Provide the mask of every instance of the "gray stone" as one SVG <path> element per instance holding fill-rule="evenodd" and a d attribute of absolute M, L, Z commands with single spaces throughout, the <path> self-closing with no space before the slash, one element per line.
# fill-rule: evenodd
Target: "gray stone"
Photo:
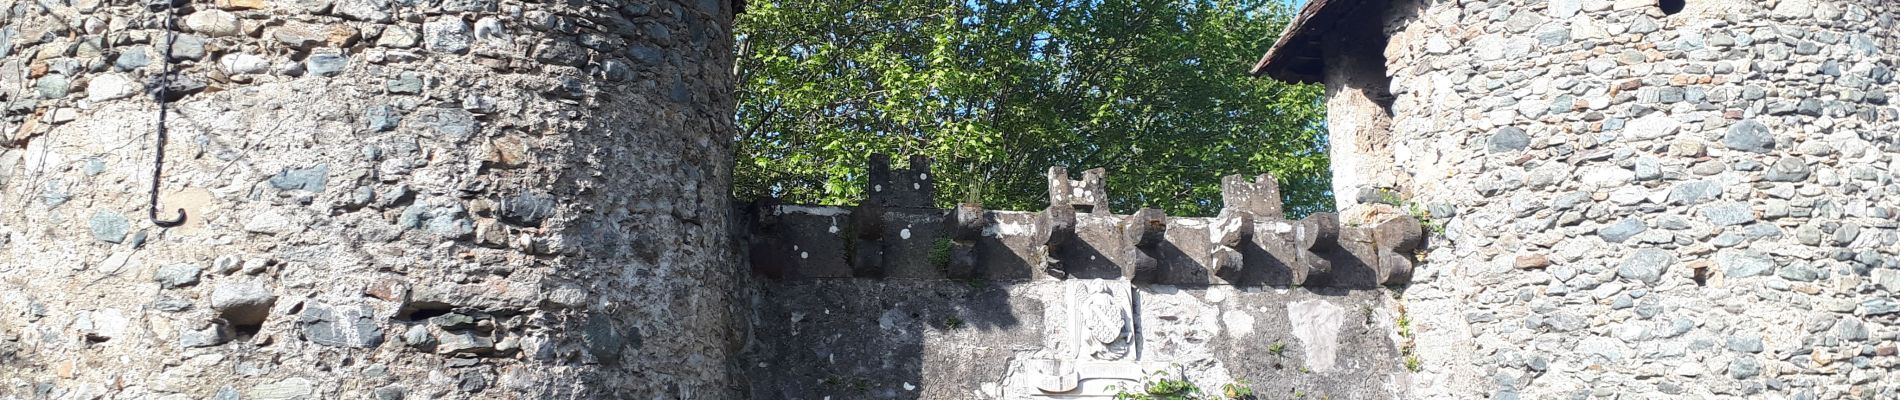
<path fill-rule="evenodd" d="M 41 196 L 43 202 L 49 208 L 56 208 L 64 204 L 70 200 L 71 196 L 67 189 L 67 185 L 63 180 L 57 179 L 52 179 L 45 182 L 43 188 Z"/>
<path fill-rule="evenodd" d="M 153 302 L 153 308 L 161 311 L 170 312 L 180 312 L 192 309 L 194 305 L 192 301 L 186 299 L 172 298 L 167 298 Z"/>
<path fill-rule="evenodd" d="M 1760 363 L 1752 357 L 1737 357 L 1728 364 L 1728 377 L 1735 379 L 1749 379 L 1759 375 Z"/>
<path fill-rule="evenodd" d="M 110 243 L 120 243 L 124 240 L 130 229 L 130 223 L 122 214 L 101 209 L 95 212 L 88 222 L 94 240 Z"/>
<path fill-rule="evenodd" d="M 546 217 L 551 216 L 556 205 L 554 197 L 550 195 L 541 193 L 520 193 L 502 200 L 499 209 L 498 217 L 502 222 L 520 226 L 538 226 Z"/>
<path fill-rule="evenodd" d="M 1810 168 L 1805 161 L 1798 157 L 1784 157 L 1776 161 L 1766 172 L 1763 177 L 1769 181 L 1778 182 L 1799 182 L 1804 181 L 1810 176 Z"/>
<path fill-rule="evenodd" d="M 398 26 L 390 26 L 385 28 L 381 36 L 379 36 L 376 42 L 376 46 L 380 47 L 400 49 L 412 48 L 421 43 L 422 39 L 421 34 L 413 30 Z"/>
<path fill-rule="evenodd" d="M 185 330 L 180 333 L 179 343 L 181 347 L 190 348 L 215 347 L 230 341 L 233 337 L 232 333 L 229 328 L 221 323 L 214 321 L 196 329 Z"/>
<path fill-rule="evenodd" d="M 395 78 L 388 81 L 386 85 L 387 90 L 391 93 L 400 94 L 417 94 L 421 92 L 423 88 L 423 81 L 418 73 L 410 71 L 406 71 L 401 73 Z"/>
<path fill-rule="evenodd" d="M 1781 268 L 1778 274 L 1782 278 L 1794 281 L 1809 282 L 1819 279 L 1822 273 L 1805 262 L 1795 262 Z"/>
<path fill-rule="evenodd" d="M 1646 231 L 1648 228 L 1642 221 L 1634 217 L 1627 217 L 1617 222 L 1597 229 L 1597 235 L 1607 242 L 1614 243 L 1620 243 L 1636 235 Z"/>
<path fill-rule="evenodd" d="M 240 282 L 219 284 L 211 293 L 211 304 L 213 309 L 219 312 L 221 317 L 236 325 L 254 325 L 262 323 L 269 315 L 271 306 L 275 303 L 276 297 L 263 283 L 255 281 Z"/>
<path fill-rule="evenodd" d="M 1726 348 L 1731 351 L 1750 353 L 1759 353 L 1765 350 L 1760 335 L 1751 333 L 1749 334 L 1741 334 L 1729 336 L 1726 340 Z"/>
<path fill-rule="evenodd" d="M 1854 341 L 1859 341 L 1869 339 L 1869 332 L 1862 320 L 1851 316 L 1843 316 L 1833 327 L 1833 332 L 1835 336 L 1843 340 Z"/>
<path fill-rule="evenodd" d="M 435 134 L 439 137 L 458 143 L 463 142 L 473 137 L 479 130 L 478 123 L 472 113 L 460 108 L 451 108 L 431 107 L 418 110 L 402 119 L 406 123 L 416 128 Z"/>
<path fill-rule="evenodd" d="M 1692 181 L 1678 184 L 1673 187 L 1667 197 L 1668 203 L 1672 205 L 1692 205 L 1720 198 L 1722 194 L 1722 187 L 1714 181 Z"/>
<path fill-rule="evenodd" d="M 397 225 L 406 230 L 420 229 L 427 221 L 429 217 L 429 209 L 426 205 L 414 204 L 404 209 L 399 215 Z"/>
<path fill-rule="evenodd" d="M 436 346 L 437 342 L 426 325 L 412 325 L 403 334 L 403 341 L 409 346 L 424 350 L 431 350 Z"/>
<path fill-rule="evenodd" d="M 451 16 L 437 18 L 424 24 L 423 29 L 424 45 L 425 49 L 436 52 L 459 54 L 467 51 L 470 46 L 471 37 L 467 23 L 458 17 Z"/>
<path fill-rule="evenodd" d="M 1551 314 L 1544 322 L 1554 331 L 1559 332 L 1568 332 L 1582 329 L 1588 325 L 1588 320 L 1580 316 L 1567 312 L 1560 311 Z"/>
<path fill-rule="evenodd" d="M 628 54 L 633 60 L 642 64 L 651 66 L 662 63 L 665 59 L 665 54 L 664 50 L 654 47 L 646 45 L 634 45 L 629 47 Z"/>
<path fill-rule="evenodd" d="M 211 9 L 194 12 L 184 19 L 184 25 L 193 31 L 213 37 L 230 36 L 237 35 L 241 32 L 237 16 L 224 10 Z"/>
<path fill-rule="evenodd" d="M 1819 100 L 1812 98 L 1803 98 L 1797 104 L 1796 113 L 1803 115 L 1814 116 L 1821 116 L 1822 104 Z M 1811 44 L 1805 43 L 1806 44 L 1811 46 Z"/>
<path fill-rule="evenodd" d="M 1816 224 L 1805 224 L 1796 229 L 1795 237 L 1802 244 L 1812 246 L 1819 245 L 1826 234 Z"/>
<path fill-rule="evenodd" d="M 536 51 L 535 56 L 536 60 L 546 64 L 578 67 L 585 65 L 588 60 L 587 51 L 579 46 L 565 40 L 543 41 Z"/>
<path fill-rule="evenodd" d="M 175 36 L 170 45 L 170 59 L 175 62 L 190 61 L 198 61 L 206 56 L 205 41 L 201 36 L 186 34 L 180 34 Z"/>
<path fill-rule="evenodd" d="M 1699 214 L 1708 222 L 1721 226 L 1739 225 L 1753 222 L 1755 218 L 1753 211 L 1747 203 L 1729 201 L 1712 204 L 1703 208 Z"/>
<path fill-rule="evenodd" d="M 88 101 L 100 102 L 131 97 L 142 89 L 138 83 L 122 74 L 109 74 L 96 75 L 88 84 L 86 92 Z"/>
<path fill-rule="evenodd" d="M 1730 278 L 1741 278 L 1765 275 L 1774 269 L 1775 263 L 1769 257 L 1753 251 L 1742 251 L 1726 250 L 1717 254 L 1715 258 L 1715 263 L 1724 268 L 1725 275 Z"/>
<path fill-rule="evenodd" d="M 461 374 L 456 387 L 463 392 L 472 393 L 477 393 L 486 389 L 488 385 L 488 379 L 480 371 L 469 371 Z"/>
<path fill-rule="evenodd" d="M 389 0 L 335 0 L 331 12 L 349 19 L 371 22 L 391 22 Z"/>
<path fill-rule="evenodd" d="M 1653 158 L 1646 157 L 1637 159 L 1634 163 L 1634 179 L 1638 181 L 1644 181 L 1660 179 L 1662 176 L 1662 167 L 1661 162 Z"/>
<path fill-rule="evenodd" d="M 1571 41 L 1571 30 L 1564 28 L 1553 28 L 1541 31 L 1536 36 L 1540 45 L 1546 47 L 1552 47 L 1561 46 Z M 1552 103 L 1553 108 L 1551 112 L 1556 113 L 1568 112 L 1575 106 L 1572 104 L 1564 104 L 1561 109 L 1557 109 L 1558 104 Z"/>
<path fill-rule="evenodd" d="M 1625 279 L 1653 285 L 1660 280 L 1667 267 L 1675 262 L 1675 256 L 1668 251 L 1654 248 L 1644 248 L 1633 252 L 1618 263 L 1617 275 Z"/>
<path fill-rule="evenodd" d="M 398 127 L 402 119 L 400 111 L 393 106 L 385 104 L 374 104 L 365 108 L 364 114 L 365 128 L 372 132 L 382 132 L 392 130 Z"/>
<path fill-rule="evenodd" d="M 387 386 L 378 388 L 373 392 L 376 400 L 403 400 L 406 396 L 406 391 L 403 387 L 396 385 Z"/>
<path fill-rule="evenodd" d="M 435 347 L 435 351 L 439 354 L 464 354 L 485 355 L 495 352 L 494 341 L 472 330 L 448 331 L 439 339 L 439 343 Z"/>
<path fill-rule="evenodd" d="M 1530 143 L 1530 139 L 1527 134 L 1523 129 L 1516 127 L 1505 127 L 1499 129 L 1491 135 L 1488 141 L 1489 150 L 1494 153 L 1524 150 Z"/>
<path fill-rule="evenodd" d="M 35 82 L 36 88 L 41 98 L 48 99 L 57 99 L 62 98 L 70 92 L 70 81 L 66 76 L 58 74 L 50 74 L 40 78 Z"/>
<path fill-rule="evenodd" d="M 101 174 L 105 171 L 106 167 L 105 161 L 96 157 L 92 157 L 87 159 L 83 167 L 83 172 L 88 176 L 97 176 Z"/>
<path fill-rule="evenodd" d="M 114 67 L 120 71 L 127 71 L 136 70 L 151 64 L 151 48 L 148 46 L 131 46 L 123 48 L 114 60 Z"/>
<path fill-rule="evenodd" d="M 219 58 L 218 64 L 229 74 L 234 75 L 257 74 L 264 74 L 269 72 L 271 66 L 269 59 L 258 55 L 238 53 L 234 53 L 224 55 Z"/>
<path fill-rule="evenodd" d="M 355 304 L 331 305 L 315 302 L 308 302 L 300 316 L 301 331 L 305 339 L 317 344 L 338 347 L 369 348 L 377 347 L 384 341 L 383 330 L 374 314 L 374 309 L 366 304 Z"/>
<path fill-rule="evenodd" d="M 1891 314 L 1900 312 L 1900 304 L 1891 299 L 1876 298 L 1863 301 L 1855 311 L 1856 315 L 1867 316 Z"/>
<path fill-rule="evenodd" d="M 329 166 L 326 162 L 305 168 L 286 168 L 269 179 L 269 183 L 274 187 L 280 190 L 303 190 L 322 193 L 326 188 L 329 175 Z"/>
<path fill-rule="evenodd" d="M 1622 345 L 1615 339 L 1598 336 L 1592 336 L 1580 340 L 1574 349 L 1577 353 L 1588 356 L 1593 356 L 1609 364 L 1613 364 L 1621 361 L 1623 357 Z"/>
<path fill-rule="evenodd" d="M 633 71 L 627 64 L 617 60 L 609 60 L 602 63 L 600 71 L 601 77 L 609 81 L 616 82 L 623 82 L 633 79 Z"/>
<path fill-rule="evenodd" d="M 468 218 L 467 211 L 457 204 L 449 206 L 431 208 L 425 218 L 427 231 L 432 234 L 446 238 L 457 239 L 466 239 L 474 233 L 474 222 Z"/>
<path fill-rule="evenodd" d="M 1722 139 L 1722 143 L 1730 149 L 1734 150 L 1759 153 L 1767 153 L 1775 147 L 1775 138 L 1766 125 L 1752 119 L 1746 119 L 1737 122 L 1729 128 Z"/>
<path fill-rule="evenodd" d="M 342 74 L 349 65 L 349 57 L 340 53 L 319 53 L 308 56 L 305 61 L 305 68 L 308 73 L 315 76 L 328 77 L 336 76 Z"/>
<path fill-rule="evenodd" d="M 1774 225 L 1770 224 L 1752 224 L 1747 226 L 1743 229 L 1743 233 L 1747 235 L 1750 239 L 1765 239 L 1774 238 L 1782 236 L 1782 231 Z"/>
<path fill-rule="evenodd" d="M 159 283 L 162 288 L 171 289 L 186 286 L 195 285 L 199 280 L 202 268 L 189 264 L 170 264 L 158 268 L 154 275 L 154 280 Z"/>
<path fill-rule="evenodd" d="M 309 380 L 299 377 L 293 377 L 274 382 L 257 385 L 246 391 L 247 398 L 255 400 L 298 400 L 307 399 L 316 392 L 315 383 Z"/>
<path fill-rule="evenodd" d="M 438 316 L 429 319 L 430 324 L 446 330 L 457 330 L 475 328 L 477 320 L 472 316 L 460 313 L 449 313 Z"/>
<path fill-rule="evenodd" d="M 1656 20 L 1641 14 L 1634 15 L 1628 29 L 1628 33 L 1645 34 L 1655 32 L 1661 28 Z"/>
<path fill-rule="evenodd" d="M 244 231 L 248 232 L 275 235 L 292 233 L 298 231 L 302 228 L 297 225 L 288 217 L 274 210 L 254 214 L 243 226 Z"/>
<path fill-rule="evenodd" d="M 619 326 L 606 317 L 598 314 L 591 314 L 582 330 L 582 339 L 589 354 L 604 364 L 614 365 L 619 363 L 625 347 L 629 345 L 636 348 L 640 347 L 641 338 L 638 331 L 628 327 L 626 332 L 622 332 Z"/>

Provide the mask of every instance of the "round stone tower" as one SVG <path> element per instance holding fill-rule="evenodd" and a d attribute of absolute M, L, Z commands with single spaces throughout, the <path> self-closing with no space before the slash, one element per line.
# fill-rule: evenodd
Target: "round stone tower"
<path fill-rule="evenodd" d="M 1895 357 L 1900 301 L 1900 113 L 1895 70 L 1900 61 L 1900 2 L 1833 0 L 1614 0 L 1384 1 L 1315 0 L 1256 70 L 1283 80 L 1326 83 L 1332 114 L 1352 119 L 1333 126 L 1334 156 L 1350 167 L 1340 203 L 1389 202 L 1417 210 L 1442 228 L 1403 298 L 1420 367 L 1412 376 L 1413 397 L 1424 398 L 1893 398 L 1900 397 L 1900 357 Z M 1392 200 L 1358 194 L 1376 189 L 1396 190 Z"/>
<path fill-rule="evenodd" d="M 118 1 L 0 1 L 0 296 L 0 398 L 732 398 L 737 392 L 728 378 L 735 267 L 728 231 L 730 165 L 732 4 L 724 0 L 544 2 L 500 0 L 290 0 Z"/>

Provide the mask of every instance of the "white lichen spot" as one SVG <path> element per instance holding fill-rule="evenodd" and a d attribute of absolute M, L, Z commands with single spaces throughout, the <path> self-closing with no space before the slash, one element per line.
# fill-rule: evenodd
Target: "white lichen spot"
<path fill-rule="evenodd" d="M 801 252 L 800 254 L 800 258 L 803 259 L 808 259 L 809 257 L 809 253 L 807 252 Z"/>
<path fill-rule="evenodd" d="M 880 192 L 882 191 L 882 187 L 881 184 L 879 185 L 874 185 L 874 191 L 876 192 Z"/>
<path fill-rule="evenodd" d="M 1248 337 L 1253 332 L 1255 320 L 1251 314 L 1240 312 L 1222 313 L 1222 320 L 1226 326 L 1226 331 L 1230 337 L 1237 339 Z"/>
<path fill-rule="evenodd" d="M 926 173 L 921 173 L 917 176 L 919 180 L 928 180 L 930 176 Z"/>
<path fill-rule="evenodd" d="M 911 233 L 909 229 L 905 228 L 900 231 L 900 237 L 903 239 L 910 239 L 911 237 Z"/>
<path fill-rule="evenodd" d="M 1218 303 L 1223 301 L 1228 298 L 1230 294 L 1226 288 L 1219 286 L 1210 286 L 1205 292 L 1203 296 L 1204 300 L 1211 303 Z"/>
<path fill-rule="evenodd" d="M 998 223 L 986 228 L 986 235 L 994 237 L 1005 236 L 1016 236 L 1033 234 L 1035 228 L 1034 224 L 1012 223 Z"/>
<path fill-rule="evenodd" d="M 903 386 L 906 391 L 914 391 L 916 388 L 916 386 L 908 382 L 904 382 L 902 386 Z"/>
<path fill-rule="evenodd" d="M 919 183 L 913 183 L 913 189 L 916 190 L 920 189 L 921 187 Z"/>
<path fill-rule="evenodd" d="M 829 233 L 835 234 L 839 233 L 840 230 L 838 226 L 834 224 L 829 227 L 828 230 Z"/>

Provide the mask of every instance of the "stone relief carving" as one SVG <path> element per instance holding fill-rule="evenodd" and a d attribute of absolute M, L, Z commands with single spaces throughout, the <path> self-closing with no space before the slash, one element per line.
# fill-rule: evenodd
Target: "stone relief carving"
<path fill-rule="evenodd" d="M 1129 285 L 1125 282 L 1088 280 L 1077 280 L 1070 286 L 1069 297 L 1072 330 L 1076 335 L 1074 347 L 1082 358 L 1098 360 L 1115 360 L 1132 359 L 1134 335 L 1134 319 Z"/>

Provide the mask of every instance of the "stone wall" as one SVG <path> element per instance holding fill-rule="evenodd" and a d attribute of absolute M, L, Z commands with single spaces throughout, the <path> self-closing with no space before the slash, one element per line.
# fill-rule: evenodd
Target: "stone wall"
<path fill-rule="evenodd" d="M 1401 318 L 1384 283 L 1409 280 L 1422 227 L 1411 217 L 1387 212 L 1367 226 L 1343 226 L 1328 212 L 1287 221 L 1273 177 L 1224 179 L 1222 212 L 1217 217 L 1170 217 L 1153 208 L 1122 216 L 1109 213 L 1104 170 L 1086 170 L 1078 180 L 1059 167 L 1050 171 L 1051 207 L 1038 212 L 985 210 L 971 203 L 949 210 L 932 208 L 928 161 L 914 158 L 909 168 L 893 169 L 884 157 L 873 157 L 866 201 L 855 208 L 785 205 L 760 200 L 746 211 L 748 259 L 761 280 L 754 295 L 749 346 L 741 356 L 753 399 L 880 398 L 970 399 L 1107 398 L 1122 390 L 1136 390 L 1155 373 L 1185 379 L 1216 393 L 1232 382 L 1252 389 L 1263 398 L 1399 398 L 1408 377 L 1401 346 Z"/>
<path fill-rule="evenodd" d="M 177 2 L 167 30 L 167 2 L 77 1 L 0 1 L 0 136 L 0 373 L 0 398 L 461 398 L 739 398 L 728 376 L 728 355 L 742 343 L 733 325 L 736 264 L 729 233 L 731 5 L 724 1 L 523 2 L 508 0 L 232 0 Z M 159 124 L 169 128 L 157 181 L 159 220 L 184 212 L 182 225 L 162 226 L 147 216 Z M 153 99 L 160 85 L 173 101 L 163 106 Z"/>
<path fill-rule="evenodd" d="M 1404 295 L 1424 367 L 1411 392 L 1422 398 L 1900 398 L 1895 339 L 1900 335 L 1900 224 L 1900 181 L 1900 113 L 1890 97 L 1900 92 L 1893 73 L 1900 60 L 1900 5 L 1890 2 L 1819 0 L 1689 0 L 1682 11 L 1669 15 L 1653 1 L 1625 0 L 1392 1 L 1385 55 L 1394 101 L 1394 160 L 1415 182 L 1408 198 L 1447 228 Z"/>

